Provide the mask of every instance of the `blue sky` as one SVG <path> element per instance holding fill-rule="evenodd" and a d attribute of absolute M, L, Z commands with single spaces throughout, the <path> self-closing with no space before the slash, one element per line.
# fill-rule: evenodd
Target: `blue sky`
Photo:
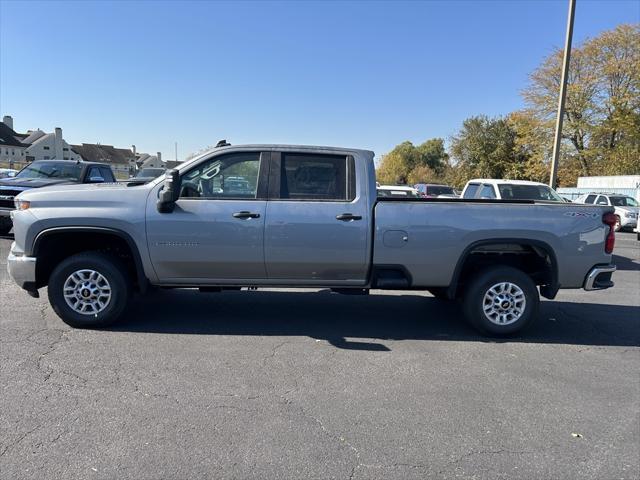
<path fill-rule="evenodd" d="M 0 113 L 13 115 L 16 130 L 39 128 L 48 131 L 59 125 L 69 143 L 96 142 L 124 147 L 136 144 L 139 151 L 162 152 L 164 158 L 174 158 L 174 141 L 178 142 L 179 158 L 225 137 L 233 143 L 294 143 L 339 145 L 373 149 L 379 155 L 406 139 L 418 143 L 432 137 L 451 137 L 466 117 L 477 114 L 500 115 L 522 107 L 519 91 L 526 86 L 528 74 L 555 48 L 563 44 L 567 11 L 567 1 L 283 2 L 105 2 L 21 2 L 0 0 Z M 620 24 L 640 21 L 639 1 L 577 0 L 574 43 Z"/>

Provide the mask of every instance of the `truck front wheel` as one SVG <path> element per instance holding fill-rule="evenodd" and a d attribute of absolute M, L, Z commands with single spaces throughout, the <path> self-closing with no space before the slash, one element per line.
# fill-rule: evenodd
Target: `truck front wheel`
<path fill-rule="evenodd" d="M 68 257 L 55 267 L 49 279 L 48 292 L 49 301 L 56 314 L 67 324 L 76 328 L 93 328 L 102 327 L 112 324 L 124 313 L 130 298 L 131 284 L 123 264 L 117 257 L 99 252 L 85 252 Z"/>
<path fill-rule="evenodd" d="M 539 306 L 539 295 L 535 284 L 529 276 L 520 270 L 507 266 L 496 266 L 488 269 L 472 278 L 466 287 L 463 297 L 463 309 L 466 318 L 474 327 L 483 333 L 498 336 L 513 334 L 530 325 L 537 317 Z"/>

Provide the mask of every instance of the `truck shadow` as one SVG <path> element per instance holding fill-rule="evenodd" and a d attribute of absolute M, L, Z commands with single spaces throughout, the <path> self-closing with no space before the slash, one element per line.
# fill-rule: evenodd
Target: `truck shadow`
<path fill-rule="evenodd" d="M 614 254 L 612 262 L 616 265 L 617 269 L 621 271 L 625 270 L 632 271 L 640 271 L 640 263 L 636 263 L 633 259 L 626 257 Z"/>
<path fill-rule="evenodd" d="M 326 341 L 338 348 L 357 350 L 390 350 L 380 340 L 435 340 L 487 342 L 512 342 L 620 346 L 640 346 L 640 316 L 638 307 L 553 301 L 542 303 L 538 322 L 519 337 L 504 339 L 494 339 L 481 336 L 463 321 L 457 303 L 414 294 L 390 295 L 346 296 L 324 292 L 282 292 L 246 291 L 203 294 L 193 290 L 171 290 L 136 299 L 121 322 L 111 328 L 115 331 L 142 332 L 168 334 L 277 336 L 305 336 Z"/>

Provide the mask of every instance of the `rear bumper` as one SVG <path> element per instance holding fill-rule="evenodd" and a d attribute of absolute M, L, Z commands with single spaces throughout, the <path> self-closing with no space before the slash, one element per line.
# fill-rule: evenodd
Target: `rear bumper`
<path fill-rule="evenodd" d="M 606 289 L 614 286 L 614 284 L 611 280 L 611 276 L 616 269 L 615 265 L 611 264 L 609 265 L 600 265 L 593 267 L 586 277 L 583 288 L 588 291 Z"/>
<path fill-rule="evenodd" d="M 7 269 L 10 276 L 22 289 L 33 290 L 35 286 L 36 274 L 36 257 L 30 257 L 14 253 L 13 244 L 7 260 Z"/>

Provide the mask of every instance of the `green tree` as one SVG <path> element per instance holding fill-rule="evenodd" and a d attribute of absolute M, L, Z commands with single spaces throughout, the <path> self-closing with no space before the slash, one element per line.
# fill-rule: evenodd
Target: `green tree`
<path fill-rule="evenodd" d="M 499 117 L 494 118 L 481 115 L 466 119 L 458 133 L 451 138 L 451 154 L 455 162 L 455 167 L 467 177 L 502 178 L 506 176 L 512 176 L 521 177 L 526 157 L 516 141 L 517 134 L 507 119 Z"/>

